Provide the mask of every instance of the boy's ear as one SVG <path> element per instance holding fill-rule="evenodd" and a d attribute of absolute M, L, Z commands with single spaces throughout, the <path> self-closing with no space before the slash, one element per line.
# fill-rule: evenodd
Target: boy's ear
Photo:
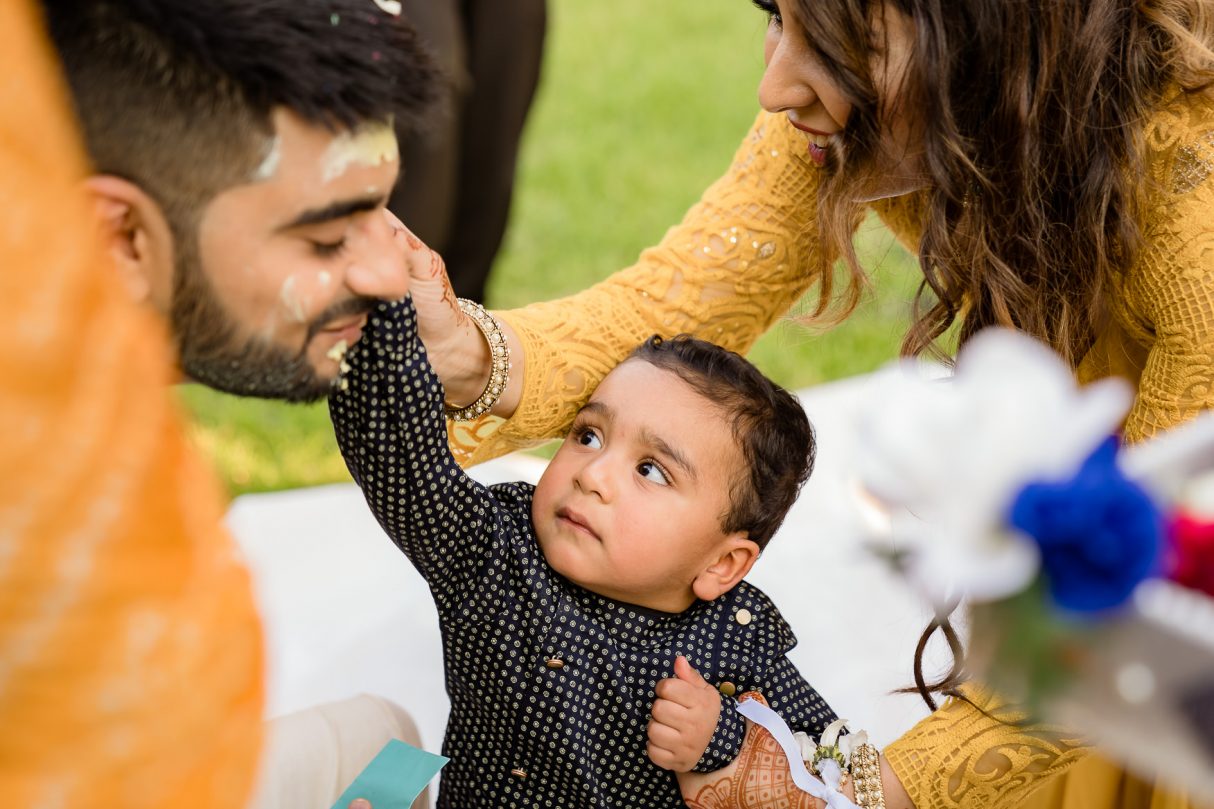
<path fill-rule="evenodd" d="M 119 274 L 120 279 L 136 303 L 152 305 L 164 315 L 170 306 L 174 261 L 174 247 L 171 229 L 159 205 L 137 185 L 125 179 L 110 175 L 92 175 L 83 182 L 90 197 L 101 229 L 104 246 Z"/>
<path fill-rule="evenodd" d="M 692 584 L 692 589 L 697 598 L 706 601 L 711 601 L 732 589 L 749 573 L 760 553 L 758 545 L 748 538 L 747 532 L 736 532 L 731 534 L 718 546 L 720 550 L 715 560 L 696 577 Z"/>

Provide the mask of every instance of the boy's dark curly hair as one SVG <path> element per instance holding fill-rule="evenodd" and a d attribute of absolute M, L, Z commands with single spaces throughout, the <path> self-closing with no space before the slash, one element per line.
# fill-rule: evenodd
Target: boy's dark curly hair
<path fill-rule="evenodd" d="M 762 549 L 778 529 L 812 470 L 816 452 L 814 431 L 803 408 L 794 396 L 764 376 L 754 365 L 740 355 L 709 342 L 683 334 L 666 340 L 656 334 L 636 349 L 630 356 L 676 374 L 696 391 L 721 409 L 730 420 L 741 454 L 748 466 L 736 475 L 730 493 L 730 510 L 720 518 L 724 532 L 744 531 Z"/>

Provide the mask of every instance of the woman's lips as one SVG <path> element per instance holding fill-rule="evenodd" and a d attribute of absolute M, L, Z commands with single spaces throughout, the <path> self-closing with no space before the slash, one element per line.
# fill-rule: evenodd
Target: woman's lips
<path fill-rule="evenodd" d="M 808 138 L 808 152 L 811 159 L 820 166 L 825 164 L 828 149 L 835 136 L 833 133 L 826 133 L 800 124 L 791 118 L 789 118 L 790 123 L 797 129 L 805 133 Z"/>

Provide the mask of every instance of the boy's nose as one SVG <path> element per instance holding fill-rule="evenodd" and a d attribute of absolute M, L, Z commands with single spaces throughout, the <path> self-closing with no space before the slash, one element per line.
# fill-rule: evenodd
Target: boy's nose
<path fill-rule="evenodd" d="M 575 484 L 583 493 L 596 495 L 605 502 L 609 502 L 613 495 L 611 464 L 609 459 L 603 456 L 598 456 L 582 466 L 575 478 Z"/>

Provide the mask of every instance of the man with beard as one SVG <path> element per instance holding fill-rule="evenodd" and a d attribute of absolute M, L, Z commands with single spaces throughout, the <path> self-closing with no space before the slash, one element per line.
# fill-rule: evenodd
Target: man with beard
<path fill-rule="evenodd" d="M 340 375 L 342 351 L 359 338 L 367 313 L 381 300 L 397 300 L 409 290 L 409 261 L 432 260 L 384 209 L 400 168 L 393 125 L 418 123 L 427 113 L 441 79 L 407 25 L 369 0 L 257 0 L 43 0 L 48 32 L 61 58 L 93 168 L 84 182 L 100 221 L 104 246 L 130 295 L 166 317 L 183 376 L 231 393 L 299 401 L 321 399 Z M 408 736 L 412 725 L 393 705 L 360 697 L 272 731 L 257 807 L 328 806 L 336 796 L 319 792 L 347 784 L 390 735 Z M 335 738 L 308 738 L 309 727 Z"/>
<path fill-rule="evenodd" d="M 49 31 L 64 64 L 95 172 L 88 180 L 112 255 L 132 295 L 167 315 L 185 376 L 218 389 L 241 395 L 308 401 L 324 397 L 339 370 L 341 347 L 357 340 L 366 314 L 378 300 L 401 298 L 409 287 L 406 263 L 384 208 L 400 168 L 393 124 L 415 125 L 426 113 L 441 81 L 407 25 L 367 0 L 326 0 L 322 2 L 215 0 L 45 0 Z"/>

